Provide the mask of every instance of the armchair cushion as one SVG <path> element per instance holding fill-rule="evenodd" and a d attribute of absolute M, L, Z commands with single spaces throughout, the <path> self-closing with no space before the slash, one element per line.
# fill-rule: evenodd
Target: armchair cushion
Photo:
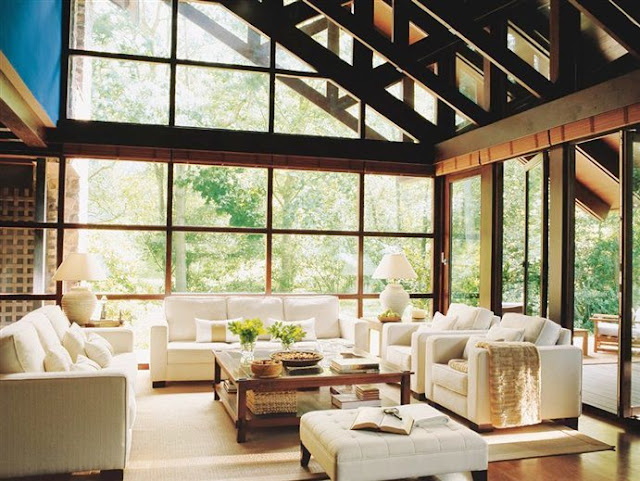
<path fill-rule="evenodd" d="M 498 325 L 491 327 L 487 333 L 487 339 L 494 341 L 519 342 L 523 340 L 525 332 L 524 328 L 516 329 L 518 328 L 512 328 L 497 326 Z"/>
<path fill-rule="evenodd" d="M 461 395 L 466 396 L 468 392 L 468 374 L 454 369 L 447 364 L 434 364 L 432 369 L 433 383 L 448 389 Z"/>
<path fill-rule="evenodd" d="M 401 368 L 402 370 L 409 371 L 411 370 L 411 346 L 397 345 L 389 345 L 386 350 L 386 360 L 391 363 Z"/>
<path fill-rule="evenodd" d="M 547 319 L 544 324 L 538 337 L 535 342 L 535 345 L 540 346 L 550 346 L 555 345 L 558 341 L 560 333 L 561 327 L 558 323 L 552 321 Z"/>
<path fill-rule="evenodd" d="M 505 313 L 500 324 L 501 327 L 515 328 L 517 329 L 524 328 L 525 331 L 523 340 L 527 342 L 535 343 L 541 332 L 545 323 L 546 319 L 535 316 L 531 316 L 515 313 Z"/>
<path fill-rule="evenodd" d="M 486 335 L 471 335 L 466 342 L 462 356 L 462 359 L 469 360 L 469 355 L 471 351 L 475 347 L 478 342 L 486 340 Z"/>
<path fill-rule="evenodd" d="M 465 304 L 453 303 L 448 308 L 447 316 L 457 315 L 458 319 L 453 329 L 460 330 L 475 330 L 477 329 L 484 330 L 488 329 L 491 324 L 493 317 L 493 312 L 484 308 L 480 307 L 469 306 Z"/>
<path fill-rule="evenodd" d="M 445 330 L 449 330 L 453 329 L 458 319 L 457 315 L 450 315 L 446 316 L 439 312 L 436 312 L 430 325 L 430 329 L 440 331 Z"/>

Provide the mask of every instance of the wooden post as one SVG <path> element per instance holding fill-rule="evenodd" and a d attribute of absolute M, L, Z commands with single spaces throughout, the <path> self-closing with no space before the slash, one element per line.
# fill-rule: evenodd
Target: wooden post
<path fill-rule="evenodd" d="M 503 176 L 503 163 L 495 163 L 483 167 L 481 175 L 481 217 L 480 294 L 479 305 L 493 310 L 496 315 L 502 315 L 502 260 Z"/>

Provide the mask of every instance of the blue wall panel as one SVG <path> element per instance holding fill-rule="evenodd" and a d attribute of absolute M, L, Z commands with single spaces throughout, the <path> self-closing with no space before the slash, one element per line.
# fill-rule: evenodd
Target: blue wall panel
<path fill-rule="evenodd" d="M 62 20 L 62 0 L 0 0 L 0 48 L 35 97 L 46 111 L 54 123 L 58 121 L 60 98 L 61 36 Z"/>

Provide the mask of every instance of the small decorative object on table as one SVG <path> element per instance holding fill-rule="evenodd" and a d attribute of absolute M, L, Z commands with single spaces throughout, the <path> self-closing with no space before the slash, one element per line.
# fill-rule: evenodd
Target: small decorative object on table
<path fill-rule="evenodd" d="M 262 322 L 259 318 L 258 318 L 230 322 L 228 326 L 231 333 L 239 336 L 241 346 L 243 363 L 248 364 L 253 360 L 255 345 L 258 336 L 266 332 Z"/>
<path fill-rule="evenodd" d="M 273 338 L 281 340 L 283 351 L 289 351 L 293 343 L 301 341 L 305 337 L 306 333 L 304 329 L 300 325 L 291 323 L 284 323 L 280 321 L 277 321 L 266 330 L 271 334 Z"/>
<path fill-rule="evenodd" d="M 392 311 L 391 309 L 387 309 L 386 311 L 379 315 L 378 316 L 378 320 L 381 322 L 397 322 L 401 320 L 401 316 L 396 312 Z"/>
<path fill-rule="evenodd" d="M 256 378 L 266 378 L 264 379 L 274 378 L 278 377 L 282 371 L 282 362 L 279 360 L 266 359 L 264 360 L 254 360 L 251 364 L 251 370 Z"/>
<path fill-rule="evenodd" d="M 115 320 L 104 319 L 102 320 L 91 320 L 83 325 L 86 327 L 97 328 L 110 327 L 121 327 L 124 323 L 123 319 Z"/>
<path fill-rule="evenodd" d="M 316 364 L 324 358 L 320 353 L 312 351 L 281 351 L 270 354 L 272 359 L 281 361 L 284 366 L 289 367 L 298 367 L 311 366 Z"/>
<path fill-rule="evenodd" d="M 417 321 L 421 321 L 425 319 L 426 317 L 427 311 L 424 309 L 413 307 L 412 310 L 412 319 Z"/>

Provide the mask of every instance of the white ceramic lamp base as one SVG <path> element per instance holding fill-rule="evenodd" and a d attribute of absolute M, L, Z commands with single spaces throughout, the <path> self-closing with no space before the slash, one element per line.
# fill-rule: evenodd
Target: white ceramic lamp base
<path fill-rule="evenodd" d="M 86 324 L 90 319 L 97 306 L 98 301 L 96 296 L 88 287 L 78 286 L 70 289 L 62 298 L 62 308 L 65 313 L 71 322 L 75 322 L 80 325 Z"/>
<path fill-rule="evenodd" d="M 390 282 L 380 294 L 380 301 L 383 309 L 385 310 L 390 309 L 401 316 L 409 303 L 409 295 L 400 284 Z"/>

